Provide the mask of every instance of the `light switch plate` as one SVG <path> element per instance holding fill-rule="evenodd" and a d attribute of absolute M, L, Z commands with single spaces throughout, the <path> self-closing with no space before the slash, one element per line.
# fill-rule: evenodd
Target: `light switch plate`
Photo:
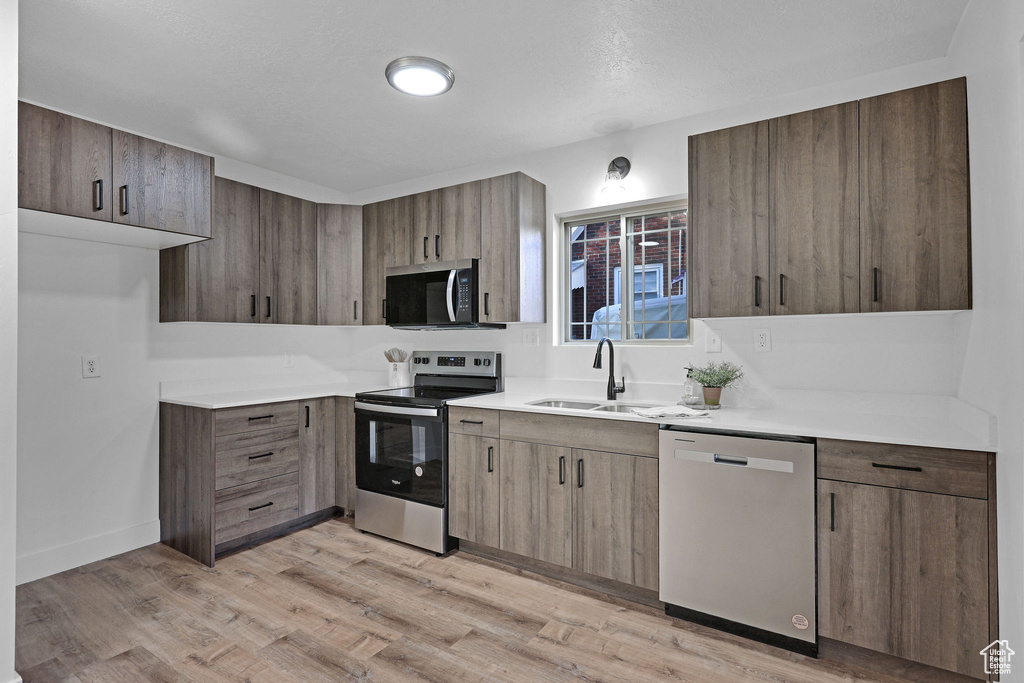
<path fill-rule="evenodd" d="M 719 331 L 708 328 L 706 332 L 705 352 L 710 353 L 718 353 L 722 352 L 722 340 Z"/>

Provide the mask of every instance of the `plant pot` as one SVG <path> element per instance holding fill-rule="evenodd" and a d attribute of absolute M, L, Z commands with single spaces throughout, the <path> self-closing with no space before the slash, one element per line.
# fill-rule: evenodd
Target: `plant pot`
<path fill-rule="evenodd" d="M 720 400 L 722 391 L 722 387 L 703 387 L 704 404 L 708 405 L 712 405 L 716 406 L 720 404 Z"/>

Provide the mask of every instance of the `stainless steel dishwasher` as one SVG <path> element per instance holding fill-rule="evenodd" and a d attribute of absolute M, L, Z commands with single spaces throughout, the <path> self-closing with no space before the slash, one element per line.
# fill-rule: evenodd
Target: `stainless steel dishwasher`
<path fill-rule="evenodd" d="M 769 436 L 755 438 L 663 428 L 660 434 L 659 481 L 660 595 L 668 614 L 805 654 L 816 657 L 815 446 L 811 440 Z"/>

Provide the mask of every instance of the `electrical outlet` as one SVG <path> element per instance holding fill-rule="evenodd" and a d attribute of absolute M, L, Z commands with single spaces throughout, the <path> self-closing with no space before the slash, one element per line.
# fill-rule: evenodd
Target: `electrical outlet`
<path fill-rule="evenodd" d="M 82 356 L 82 378 L 95 378 L 101 376 L 98 356 Z"/>
<path fill-rule="evenodd" d="M 755 352 L 770 352 L 772 348 L 771 334 L 770 329 L 766 328 L 754 329 L 754 348 Z"/>
<path fill-rule="evenodd" d="M 294 356 L 293 352 L 289 351 L 286 354 L 285 367 L 289 368 L 294 367 Z"/>
<path fill-rule="evenodd" d="M 720 333 L 718 331 L 710 329 L 706 329 L 706 338 L 705 349 L 706 353 L 718 353 L 722 352 L 722 341 Z"/>
<path fill-rule="evenodd" d="M 523 346 L 539 346 L 539 332 L 538 328 L 523 328 Z"/>

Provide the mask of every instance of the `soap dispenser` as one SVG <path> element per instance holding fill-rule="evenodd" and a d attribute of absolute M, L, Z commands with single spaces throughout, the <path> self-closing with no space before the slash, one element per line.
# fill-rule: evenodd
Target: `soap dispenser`
<path fill-rule="evenodd" d="M 686 370 L 687 372 L 683 387 L 683 391 L 682 404 L 687 405 L 695 405 L 702 399 L 697 390 L 697 384 L 692 378 L 692 368 L 687 366 Z"/>

